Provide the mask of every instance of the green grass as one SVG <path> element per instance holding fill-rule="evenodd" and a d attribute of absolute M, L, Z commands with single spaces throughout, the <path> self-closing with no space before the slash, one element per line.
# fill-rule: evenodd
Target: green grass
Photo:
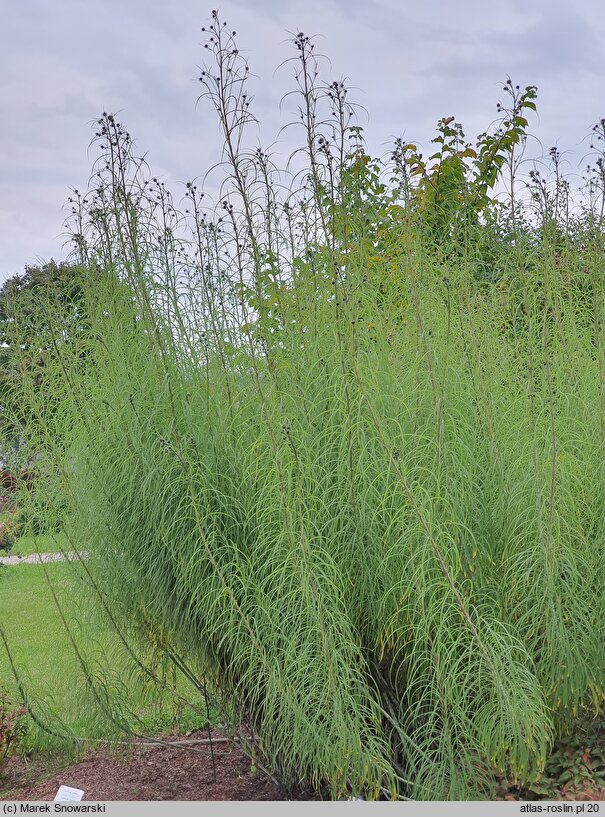
<path fill-rule="evenodd" d="M 106 717 L 101 719 L 83 680 L 82 670 L 48 583 L 48 576 L 80 649 L 85 645 L 88 667 L 97 672 L 101 661 L 112 668 L 105 680 L 129 705 L 130 710 L 139 717 L 137 729 L 155 735 L 175 726 L 183 731 L 203 725 L 206 721 L 205 713 L 184 709 L 175 705 L 171 695 L 154 693 L 151 689 L 143 690 L 129 671 L 128 661 L 111 631 L 86 620 L 86 599 L 75 598 L 73 569 L 69 564 L 54 563 L 46 566 L 26 564 L 0 568 L 0 618 L 18 674 L 31 701 L 34 713 L 42 714 L 46 723 L 61 732 L 64 726 L 75 735 L 88 738 L 106 735 L 114 731 Z M 10 664 L 4 653 L 0 662 L 0 686 L 19 698 L 19 690 Z M 33 747 L 46 748 L 48 736 L 42 732 L 35 737 Z M 176 685 L 180 694 L 187 694 L 186 685 L 181 680 Z"/>
<path fill-rule="evenodd" d="M 53 699 L 63 708 L 69 705 L 72 695 L 69 689 L 77 674 L 76 662 L 46 580 L 42 566 L 25 564 L 4 568 L 0 574 L 0 619 L 9 641 L 15 662 L 40 693 Z M 16 692 L 16 683 L 8 661 L 4 655 L 0 665 L 0 685 Z M 67 576 L 67 565 L 52 564 L 47 567 L 59 594 Z"/>
<path fill-rule="evenodd" d="M 52 535 L 46 534 L 42 534 L 37 536 L 31 535 L 24 535 L 17 540 L 10 551 L 10 555 L 20 556 L 25 557 L 37 553 L 54 553 L 63 550 L 70 550 L 66 539 L 63 534 L 56 534 Z"/>

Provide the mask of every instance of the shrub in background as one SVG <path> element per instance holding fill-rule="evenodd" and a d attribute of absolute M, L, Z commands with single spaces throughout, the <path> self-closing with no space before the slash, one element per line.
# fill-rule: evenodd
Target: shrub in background
<path fill-rule="evenodd" d="M 26 707 L 22 704 L 17 704 L 7 692 L 0 690 L 0 767 L 7 756 L 17 754 L 25 748 L 25 743 L 28 733 L 28 717 Z"/>

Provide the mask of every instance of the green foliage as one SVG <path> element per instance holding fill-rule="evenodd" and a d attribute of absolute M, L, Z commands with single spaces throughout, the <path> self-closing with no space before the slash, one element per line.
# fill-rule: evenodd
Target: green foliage
<path fill-rule="evenodd" d="M 0 665 L 0 688 L 7 689 L 10 699 L 25 700 L 31 719 L 26 745 L 29 750 L 53 749 L 69 755 L 102 738 L 129 737 L 137 729 L 154 736 L 173 726 L 176 719 L 186 728 L 202 728 L 209 718 L 206 707 L 186 705 L 181 697 L 188 694 L 189 683 L 171 673 L 156 661 L 154 665 L 156 682 L 132 663 L 132 657 L 125 652 L 110 621 L 90 614 L 90 594 L 82 590 L 86 573 L 67 563 L 46 564 L 24 564 L 2 568 L 0 579 L 0 645 L 3 655 Z M 94 682 L 94 689 L 112 696 L 128 714 L 127 729 L 118 730 L 87 684 L 70 636 L 74 636 L 76 647 L 86 653 L 86 665 Z M 10 661 L 6 655 L 6 645 L 10 650 Z"/>
<path fill-rule="evenodd" d="M 529 123 L 526 117 L 527 111 L 536 111 L 537 86 L 527 86 L 522 92 L 518 85 L 514 86 L 510 77 L 502 88 L 511 97 L 508 107 L 498 103 L 498 111 L 502 116 L 497 129 L 492 135 L 486 132 L 479 135 L 477 139 L 472 185 L 473 193 L 473 205 L 478 209 L 489 206 L 492 202 L 488 195 L 489 191 L 493 190 L 507 166 L 514 175 L 515 169 L 515 150 L 524 147 Z"/>
<path fill-rule="evenodd" d="M 27 267 L 24 274 L 15 276 L 5 281 L 0 292 L 0 343 L 11 346 L 16 340 L 27 350 L 47 346 L 51 341 L 49 333 L 51 313 L 49 306 L 59 307 L 64 314 L 55 319 L 61 322 L 63 330 L 67 331 L 73 324 L 71 318 L 77 315 L 77 309 L 82 297 L 82 289 L 78 267 L 70 264 L 51 261 L 40 266 Z M 15 336 L 13 312 L 17 307 L 19 314 L 19 333 Z"/>
<path fill-rule="evenodd" d="M 11 555 L 15 555 L 24 557 L 39 553 L 58 553 L 69 550 L 69 546 L 65 536 L 61 533 L 37 535 L 27 533 L 27 527 L 23 526 L 19 529 L 19 534 L 14 540 L 11 550 Z"/>
<path fill-rule="evenodd" d="M 27 423 L 29 406 L 43 387 L 46 361 L 56 343 L 73 343 L 76 336 L 83 328 L 80 308 L 82 293 L 80 269 L 76 265 L 51 261 L 40 266 L 27 267 L 24 274 L 15 276 L 5 281 L 0 289 L 0 451 L 5 457 L 14 456 L 19 448 L 24 427 Z M 29 392 L 23 395 L 24 382 L 28 384 Z"/>
<path fill-rule="evenodd" d="M 4 516 L 0 521 L 0 550 L 10 551 L 15 543 L 21 537 L 23 529 L 22 520 L 18 512 L 14 511 Z"/>
<path fill-rule="evenodd" d="M 7 756 L 18 754 L 24 747 L 28 733 L 28 725 L 27 710 L 23 704 L 17 704 L 11 696 L 5 691 L 0 688 L 0 767 Z"/>
<path fill-rule="evenodd" d="M 476 214 L 469 205 L 470 191 L 468 181 L 471 166 L 469 160 L 477 158 L 477 153 L 465 140 L 464 132 L 461 124 L 456 122 L 454 116 L 439 119 L 437 130 L 439 134 L 431 141 L 438 147 L 428 160 L 434 164 L 428 165 L 412 145 L 407 145 L 403 148 L 412 152 L 405 160 L 410 167 L 411 176 L 420 176 L 420 183 L 415 189 L 415 197 L 418 203 L 427 236 L 427 246 L 449 243 L 452 238 L 459 240 L 465 217 Z"/>
<path fill-rule="evenodd" d="M 530 787 L 527 794 L 550 799 L 601 799 L 605 790 L 605 749 L 603 745 L 603 737 L 604 727 L 602 718 L 592 718 L 584 712 L 584 717 L 575 723 L 573 732 L 557 740 L 547 761 L 544 773 L 539 781 Z"/>
<path fill-rule="evenodd" d="M 216 65 L 199 78 L 221 124 L 229 170 L 218 213 L 204 213 L 196 184 L 186 185 L 187 213 L 178 215 L 169 193 L 134 154 L 130 135 L 110 113 L 99 118 L 97 136 L 102 160 L 91 193 L 77 199 L 74 244 L 82 264 L 79 343 L 61 343 L 61 326 L 51 325 L 43 391 L 32 388 L 36 374 L 26 368 L 17 397 L 27 405 L 26 437 L 40 475 L 27 508 L 30 520 L 61 526 L 72 549 L 84 543 L 91 556 L 72 567 L 139 676 L 153 688 L 174 672 L 188 678 L 205 704 L 286 788 L 305 782 L 335 798 L 363 792 L 367 798 L 465 799 L 494 796 L 497 773 L 519 785 L 534 785 L 542 775 L 554 736 L 569 727 L 588 695 L 599 712 L 605 697 L 604 535 L 605 427 L 602 260 L 598 243 L 582 244 L 595 219 L 560 237 L 558 220 L 531 222 L 518 202 L 499 208 L 487 199 L 505 165 L 514 170 L 536 90 L 509 88 L 512 101 L 495 136 L 480 136 L 475 150 L 453 118 L 441 119 L 430 166 L 408 145 L 398 145 L 389 182 L 366 151 L 341 82 L 322 86 L 309 37 L 296 35 L 296 71 L 307 168 L 289 180 L 260 149 L 248 155 L 241 148 L 251 116 L 245 90 L 248 66 L 215 11 L 207 37 Z M 65 618 L 65 626 L 95 705 L 115 727 L 128 729 L 127 700 L 115 696 Z"/>
<path fill-rule="evenodd" d="M 493 220 L 493 210 L 498 204 L 491 194 L 507 169 L 513 179 L 524 149 L 529 122 L 526 117 L 527 110 L 536 111 L 537 88 L 528 85 L 523 92 L 509 80 L 502 86 L 511 99 L 508 106 L 498 103 L 498 112 L 502 114 L 494 133 L 483 132 L 478 136 L 474 145 L 466 141 L 462 125 L 452 116 L 441 118 L 437 124 L 437 135 L 432 141 L 437 150 L 425 160 L 416 145 L 398 142 L 395 155 L 409 197 L 420 216 L 427 248 L 457 253 L 466 252 L 477 243 L 480 247 L 484 233 L 490 234 L 490 230 L 485 230 L 486 220 Z M 518 227 L 513 188 L 511 180 L 510 207 L 514 232 Z"/>

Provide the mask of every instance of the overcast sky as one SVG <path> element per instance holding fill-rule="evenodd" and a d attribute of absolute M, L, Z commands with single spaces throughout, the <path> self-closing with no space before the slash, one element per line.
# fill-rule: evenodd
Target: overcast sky
<path fill-rule="evenodd" d="M 296 108 L 292 101 L 280 117 L 279 99 L 291 86 L 292 68 L 274 69 L 294 53 L 287 38 L 298 30 L 317 36 L 316 49 L 331 57 L 325 80 L 349 78 L 350 97 L 368 110 L 361 118 L 371 154 L 384 155 L 395 135 L 428 146 L 438 117 L 454 115 L 464 124 L 467 137 L 474 137 L 494 119 L 503 81 L 510 75 L 514 83 L 538 85 L 538 116 L 531 125 L 547 151 L 553 143 L 580 156 L 587 151 L 590 126 L 605 114 L 605 10 L 600 0 L 359 0 L 230 0 L 217 6 L 220 14 L 238 34 L 239 45 L 259 79 L 253 79 L 254 109 L 262 124 L 260 140 L 269 145 Z M 213 9 L 193 0 L 20 0 L 3 0 L 0 45 L 0 280 L 23 271 L 25 265 L 66 257 L 62 246 L 63 206 L 71 187 L 85 188 L 95 154 L 89 147 L 93 121 L 103 110 L 118 112 L 154 171 L 168 182 L 179 201 L 180 183 L 203 174 L 220 155 L 218 127 L 206 103 L 195 104 L 201 87 L 195 82 L 204 59 L 201 30 Z M 289 135 L 285 132 L 282 149 L 287 152 Z"/>

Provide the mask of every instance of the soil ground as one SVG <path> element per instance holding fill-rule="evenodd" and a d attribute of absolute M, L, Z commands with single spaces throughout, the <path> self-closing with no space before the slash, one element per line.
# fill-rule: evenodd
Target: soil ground
<path fill-rule="evenodd" d="M 213 736 L 216 740 L 211 749 L 209 743 L 198 743 L 182 748 L 163 745 L 153 746 L 137 746 L 120 751 L 90 750 L 77 762 L 63 768 L 49 760 L 35 759 L 28 763 L 23 758 L 8 758 L 0 769 L 0 800 L 52 800 L 61 784 L 84 790 L 84 800 L 148 801 L 153 800 L 287 800 L 286 792 L 260 771 L 251 772 L 249 759 L 232 743 L 224 740 L 217 732 Z M 208 740 L 208 732 L 191 734 L 190 739 Z M 167 740 L 176 740 L 174 735 Z"/>
<path fill-rule="evenodd" d="M 142 745 L 110 751 L 106 748 L 87 751 L 80 760 L 69 765 L 45 756 L 39 756 L 28 762 L 22 758 L 8 758 L 0 768 L 0 800 L 27 801 L 52 801 L 61 784 L 84 790 L 84 801 L 155 801 L 205 800 L 244 801 L 287 800 L 288 794 L 261 771 L 251 771 L 250 761 L 235 744 L 227 740 L 218 732 L 214 732 L 212 750 L 208 742 L 194 743 L 183 748 L 166 745 Z M 571 793 L 563 787 L 557 800 L 605 800 L 605 789 Z M 497 796 L 497 800 L 525 800 L 524 792 L 502 785 Z M 290 794 L 290 799 L 305 800 L 318 798 L 314 792 L 301 790 Z M 193 741 L 208 741 L 208 732 L 195 732 L 187 738 Z M 177 741 L 178 735 L 165 736 L 165 741 Z"/>

